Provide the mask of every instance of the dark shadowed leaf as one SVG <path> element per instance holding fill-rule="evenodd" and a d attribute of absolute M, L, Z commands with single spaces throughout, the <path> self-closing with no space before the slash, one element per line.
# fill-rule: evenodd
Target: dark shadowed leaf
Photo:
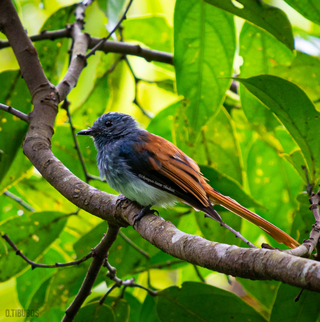
<path fill-rule="evenodd" d="M 23 142 L 23 138 L 27 131 L 28 124 L 15 116 L 0 109 L 0 184 L 11 166 L 14 159 Z M 28 89 L 18 71 L 7 71 L 0 74 L 0 82 L 1 86 L 0 97 L 0 102 L 13 107 L 27 114 L 31 111 L 31 98 Z M 20 171 L 13 169 L 14 175 L 17 179 L 30 167 L 30 163 L 26 166 L 24 165 L 19 168 Z M 10 184 L 10 178 L 6 178 L 6 184 L 0 186 L 0 193 L 5 187 L 5 186 Z M 9 140 L 4 138 L 11 138 Z"/>
<path fill-rule="evenodd" d="M 97 302 L 89 304 L 82 308 L 80 310 L 73 321 L 78 322 L 86 322 L 90 321 L 95 322 L 106 322 L 104 321 L 112 322 L 116 322 L 115 317 L 112 311 L 111 307 L 104 304 L 100 305 L 98 301 Z"/>
<path fill-rule="evenodd" d="M 293 301 L 298 295 L 301 290 L 299 288 L 284 284 L 281 284 L 278 290 L 271 315 L 270 322 L 312 322 L 316 321 L 319 317 L 320 313 L 320 308 L 318 304 L 320 300 L 320 294 L 306 290 L 303 291 L 298 302 Z M 288 312 L 284 315 L 283 312 Z"/>
<path fill-rule="evenodd" d="M 185 282 L 181 288 L 174 286 L 163 290 L 156 299 L 157 305 L 157 312 L 161 321 L 171 322 L 175 321 L 194 322 L 199 321 L 203 322 L 208 321 L 212 322 L 214 317 L 214 322 L 237 321 L 241 322 L 244 321 L 265 321 L 265 319 L 256 312 L 253 308 L 249 306 L 238 297 L 231 293 L 206 284 L 191 282 Z"/>

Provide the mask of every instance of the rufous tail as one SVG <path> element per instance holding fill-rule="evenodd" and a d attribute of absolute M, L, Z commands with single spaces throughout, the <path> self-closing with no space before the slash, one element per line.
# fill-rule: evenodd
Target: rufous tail
<path fill-rule="evenodd" d="M 283 243 L 290 248 L 296 248 L 300 244 L 290 236 L 274 225 L 263 218 L 247 209 L 241 205 L 231 198 L 223 195 L 208 185 L 205 188 L 210 200 L 213 204 L 217 204 L 222 206 L 230 211 L 247 220 L 259 227 L 267 233 L 279 243 Z"/>

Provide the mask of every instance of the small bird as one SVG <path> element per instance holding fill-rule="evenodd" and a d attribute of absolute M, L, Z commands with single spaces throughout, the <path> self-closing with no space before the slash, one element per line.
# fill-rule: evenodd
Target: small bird
<path fill-rule="evenodd" d="M 271 223 L 247 209 L 229 197 L 223 195 L 214 189 L 207 183 L 207 179 L 202 176 L 199 166 L 195 162 L 172 143 L 139 127 L 135 119 L 129 115 L 115 112 L 110 112 L 99 117 L 90 128 L 78 132 L 79 135 L 90 135 L 93 139 L 97 152 L 97 160 L 100 176 L 105 178 L 109 185 L 129 199 L 135 201 L 144 207 L 136 217 L 135 222 L 148 213 L 154 213 L 150 206 L 171 206 L 180 200 L 196 209 L 202 211 L 208 216 L 222 224 L 223 222 L 220 216 L 213 208 L 214 203 L 220 205 L 234 213 L 258 226 L 277 241 L 295 249 L 300 244 L 290 236 Z"/>

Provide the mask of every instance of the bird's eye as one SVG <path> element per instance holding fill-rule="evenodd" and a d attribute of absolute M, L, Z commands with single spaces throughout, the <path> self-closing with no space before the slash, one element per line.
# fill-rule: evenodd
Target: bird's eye
<path fill-rule="evenodd" d="M 106 127 L 111 127 L 112 125 L 112 121 L 111 120 L 107 120 L 105 123 Z"/>

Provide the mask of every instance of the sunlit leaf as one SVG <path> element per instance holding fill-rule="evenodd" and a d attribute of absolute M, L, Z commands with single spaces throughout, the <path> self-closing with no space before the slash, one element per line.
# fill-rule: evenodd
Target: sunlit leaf
<path fill-rule="evenodd" d="M 55 241 L 65 226 L 68 217 L 64 213 L 54 212 L 39 212 L 29 215 L 25 215 L 11 219 L 1 224 L 0 227 L 1 234 L 7 234 L 11 240 L 15 243 L 18 249 L 29 259 L 34 261 Z M 14 276 L 29 265 L 21 258 L 17 256 L 15 250 L 13 249 L 2 239 L 0 253 L 1 272 L 0 279 L 2 282 Z"/>
<path fill-rule="evenodd" d="M 124 28 L 124 36 L 125 40 L 136 40 L 140 42 L 153 49 L 162 51 L 167 52 L 173 52 L 173 31 L 168 25 L 165 18 L 162 16 L 145 16 L 143 17 L 138 17 L 125 20 L 123 24 Z M 160 38 L 159 35 L 159 30 L 160 31 Z"/>
<path fill-rule="evenodd" d="M 185 116 L 188 123 L 185 124 L 188 135 L 188 143 L 193 144 L 201 131 L 201 127 L 215 114 L 218 112 L 226 91 L 230 84 L 230 79 L 226 78 L 232 76 L 232 68 L 235 49 L 235 30 L 233 18 L 232 16 L 202 1 L 194 0 L 178 0 L 176 3 L 174 19 L 174 59 L 175 63 L 178 93 L 189 99 L 190 103 L 185 112 Z"/>
<path fill-rule="evenodd" d="M 316 0 L 283 0 L 285 1 L 293 8 L 306 18 L 312 21 L 317 24 L 320 24 L 320 3 Z"/>
<path fill-rule="evenodd" d="M 245 19 L 261 28 L 266 30 L 270 33 L 277 39 L 285 44 L 290 50 L 294 50 L 294 43 L 291 25 L 285 13 L 280 9 L 266 4 L 262 1 L 254 0 L 234 0 L 230 1 L 210 0 L 204 0 L 207 2 L 215 6 L 240 17 Z"/>

